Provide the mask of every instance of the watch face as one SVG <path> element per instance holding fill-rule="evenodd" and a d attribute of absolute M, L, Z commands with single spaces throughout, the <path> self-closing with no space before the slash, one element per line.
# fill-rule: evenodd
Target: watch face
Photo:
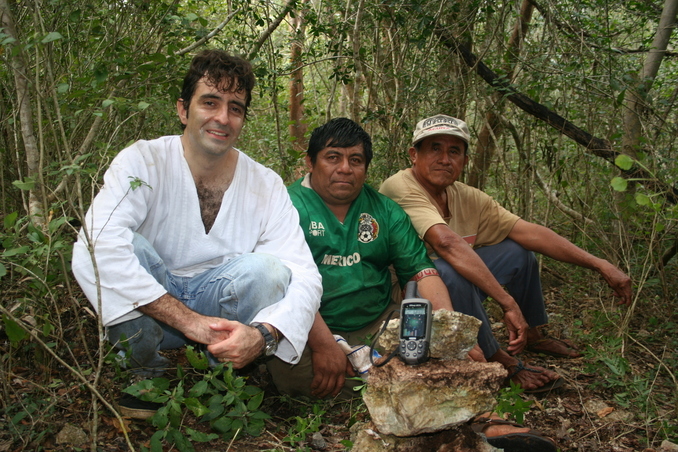
<path fill-rule="evenodd" d="M 274 355 L 277 350 L 277 343 L 270 343 L 272 344 L 267 344 L 265 348 L 265 354 L 266 356 L 270 356 Z"/>

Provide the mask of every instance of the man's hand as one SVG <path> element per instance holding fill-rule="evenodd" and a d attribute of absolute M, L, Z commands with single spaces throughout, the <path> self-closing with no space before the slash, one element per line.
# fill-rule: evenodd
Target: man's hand
<path fill-rule="evenodd" d="M 329 395 L 336 396 L 344 386 L 346 375 L 355 376 L 355 373 L 351 364 L 343 351 L 339 346 L 336 341 L 332 342 L 318 348 L 312 348 L 312 360 L 314 376 L 311 385 L 311 394 L 316 397 L 323 398 Z"/>
<path fill-rule="evenodd" d="M 248 326 L 236 321 L 232 321 L 224 319 L 220 319 L 210 325 L 211 330 L 216 334 L 224 336 L 225 334 L 225 339 L 210 344 L 207 348 L 220 362 L 224 362 L 231 361 L 236 369 L 242 368 L 256 359 L 261 353 L 265 344 L 265 341 L 262 335 L 256 328 Z"/>
<path fill-rule="evenodd" d="M 607 265 L 603 266 L 599 271 L 607 283 L 613 290 L 616 296 L 620 298 L 620 304 L 629 305 L 632 300 L 632 285 L 630 277 L 613 265 L 606 261 L 605 261 Z"/>
<path fill-rule="evenodd" d="M 138 310 L 151 317 L 175 328 L 183 333 L 187 338 L 199 343 L 206 344 L 213 344 L 227 339 L 229 335 L 228 331 L 216 331 L 210 326 L 223 319 L 216 317 L 212 317 L 206 316 L 192 310 L 168 293 L 162 296 L 153 302 L 138 308 Z"/>
<path fill-rule="evenodd" d="M 521 311 L 517 306 L 505 311 L 503 319 L 509 334 L 508 351 L 510 354 L 514 355 L 521 352 L 525 347 L 527 343 L 527 335 L 528 325 Z"/>
<path fill-rule="evenodd" d="M 480 348 L 478 344 L 476 344 L 468 353 L 468 358 L 473 361 L 478 362 L 487 362 L 486 357 L 485 359 L 484 354 Z"/>

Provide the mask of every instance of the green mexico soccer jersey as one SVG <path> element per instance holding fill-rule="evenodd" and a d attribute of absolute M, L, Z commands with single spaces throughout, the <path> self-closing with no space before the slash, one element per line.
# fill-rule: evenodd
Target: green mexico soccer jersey
<path fill-rule="evenodd" d="M 302 178 L 287 188 L 293 203 L 299 212 L 301 227 L 322 277 L 323 293 L 320 313 L 330 329 L 338 331 L 353 331 L 363 328 L 377 319 L 390 304 L 391 292 L 391 274 L 388 267 L 393 264 L 401 286 L 422 270 L 435 267 L 427 256 L 425 247 L 412 226 L 408 216 L 396 203 L 365 184 L 359 196 L 351 205 L 343 224 L 334 215 L 315 191 L 302 185 Z"/>

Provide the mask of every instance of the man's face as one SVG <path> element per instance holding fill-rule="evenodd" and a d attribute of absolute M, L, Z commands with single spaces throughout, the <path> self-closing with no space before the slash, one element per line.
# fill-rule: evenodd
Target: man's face
<path fill-rule="evenodd" d="M 418 151 L 413 147 L 408 150 L 413 164 L 412 169 L 418 181 L 429 191 L 441 191 L 456 181 L 460 176 L 464 166 L 468 160 L 465 150 L 466 144 L 462 139 L 449 135 L 434 135 L 424 139 Z"/>
<path fill-rule="evenodd" d="M 307 168 L 311 174 L 311 186 L 328 206 L 343 206 L 348 205 L 358 197 L 366 178 L 366 162 L 362 143 L 348 148 L 327 147 L 318 153 L 315 164 L 311 162 L 310 157 L 306 157 Z"/>
<path fill-rule="evenodd" d="M 177 110 L 181 121 L 185 126 L 183 141 L 186 152 L 195 153 L 202 153 L 216 157 L 223 155 L 233 147 L 243 127 L 246 109 L 246 96 L 244 92 L 240 93 L 232 91 L 226 92 L 218 90 L 215 86 L 207 85 L 204 78 L 197 83 L 195 91 L 187 111 L 181 98 L 177 103 Z"/>

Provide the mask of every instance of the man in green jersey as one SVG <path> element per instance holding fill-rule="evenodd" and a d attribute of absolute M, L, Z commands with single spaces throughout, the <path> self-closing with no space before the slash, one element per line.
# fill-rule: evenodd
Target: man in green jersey
<path fill-rule="evenodd" d="M 392 265 L 401 287 L 411 280 L 417 281 L 420 296 L 431 301 L 434 309 L 452 309 L 448 292 L 427 254 L 425 246 L 413 228 L 407 215 L 396 203 L 365 184 L 367 169 L 372 156 L 371 138 L 357 123 L 345 118 L 335 118 L 312 132 L 306 158 L 308 174 L 287 189 L 300 217 L 300 224 L 322 277 L 323 291 L 321 306 L 309 335 L 308 343 L 300 362 L 293 366 L 276 359 L 270 360 L 268 366 L 278 390 L 286 394 L 322 397 L 342 393 L 342 397 L 351 397 L 353 382 L 345 377 L 355 375 L 354 369 L 332 334 L 340 335 L 353 345 L 362 343 L 366 336 L 376 332 L 392 306 L 392 288 L 390 266 Z M 478 348 L 475 357 L 484 360 Z"/>
<path fill-rule="evenodd" d="M 279 390 L 285 394 L 324 397 L 330 395 L 348 398 L 356 394 L 350 389 L 356 382 L 345 377 L 355 375 L 354 369 L 332 334 L 341 335 L 350 344 L 359 344 L 368 335 L 377 331 L 382 321 L 397 304 L 392 302 L 391 264 L 402 288 L 410 280 L 416 281 L 420 295 L 431 301 L 434 309 L 452 309 L 448 291 L 427 254 L 425 246 L 415 231 L 407 215 L 396 203 L 365 184 L 366 174 L 372 155 L 371 137 L 356 123 L 345 118 L 337 118 L 314 130 L 310 139 L 306 159 L 308 174 L 288 188 L 293 204 L 299 212 L 300 224 L 322 277 L 323 296 L 302 357 L 298 364 L 290 365 L 276 357 L 268 361 L 268 367 Z M 483 433 L 491 444 L 509 452 L 529 450 L 556 451 L 555 444 L 537 431 L 481 416 L 474 421 L 474 428 Z M 468 355 L 476 361 L 486 361 L 477 345 Z"/>

